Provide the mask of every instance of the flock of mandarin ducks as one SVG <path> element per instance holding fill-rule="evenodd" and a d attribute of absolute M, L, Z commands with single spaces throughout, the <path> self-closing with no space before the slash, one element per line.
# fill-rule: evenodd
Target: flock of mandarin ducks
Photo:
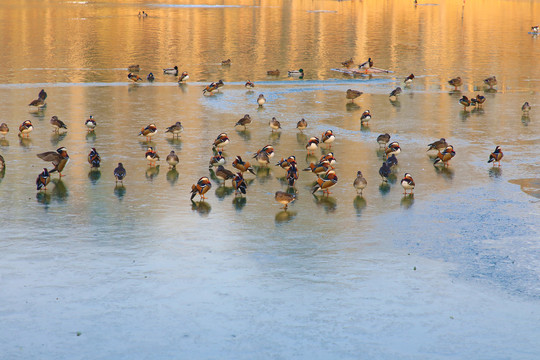
<path fill-rule="evenodd" d="M 209 162 L 209 167 L 223 184 L 230 179 L 236 196 L 246 194 L 248 185 L 244 178 L 245 173 L 256 174 L 250 162 L 237 155 L 231 165 L 238 171 L 234 173 L 224 167 L 226 161 L 222 151 L 231 142 L 226 133 L 220 133 L 212 144 L 213 155 Z M 317 178 L 311 190 L 312 194 L 321 191 L 328 196 L 331 188 L 337 184 L 338 178 L 335 169 L 336 159 L 333 152 L 329 152 L 303 170 L 315 174 Z M 35 181 L 38 192 L 46 189 L 52 173 L 58 172 L 60 177 L 69 160 L 69 156 L 65 147 L 61 147 L 54 151 L 48 151 L 36 155 L 41 159 L 54 165 L 52 169 L 44 168 Z M 288 185 L 288 191 L 277 191 L 274 199 L 287 209 L 290 203 L 296 200 L 296 192 L 294 186 L 299 176 L 295 155 L 291 155 L 287 159 L 283 158 L 274 165 L 281 167 L 286 173 L 285 179 Z M 390 142 L 391 135 L 384 133 L 377 137 L 378 146 L 384 150 L 385 158 L 379 170 L 382 181 L 386 182 L 398 163 L 397 156 L 402 151 L 397 141 Z M 434 166 L 441 165 L 448 168 L 450 160 L 456 155 L 455 149 L 442 138 L 429 144 L 427 151 L 437 151 L 434 162 Z M 336 138 L 332 130 L 326 130 L 321 137 L 310 137 L 305 147 L 308 154 L 312 154 L 320 147 L 330 149 Z M 198 194 L 202 202 L 212 185 L 210 179 L 204 175 L 191 187 L 191 202 Z M 261 167 L 267 167 L 274 155 L 273 145 L 267 145 L 253 154 L 253 158 Z M 47 93 L 42 88 L 37 98 L 28 105 L 30 113 L 42 111 L 46 106 Z M 484 96 L 478 95 L 470 99 L 464 95 L 459 101 L 466 111 L 469 106 L 481 107 L 486 100 Z M 405 196 L 412 196 L 415 185 L 412 175 L 406 172 L 401 181 Z M 361 197 L 368 181 L 363 177 L 362 172 L 358 171 L 353 186 Z M 98 151 L 93 147 L 88 155 L 88 161 L 92 169 L 99 169 L 101 160 Z M 164 74 L 178 76 L 178 82 L 185 82 L 189 77 L 188 72 L 179 73 L 178 66 L 163 69 Z M 156 124 L 150 124 L 140 130 L 139 135 L 149 141 L 158 131 Z M 152 147 L 148 147 L 145 156 L 149 166 L 154 167 L 161 158 Z M 166 128 L 165 133 L 169 133 L 175 138 L 179 138 L 184 129 L 180 121 Z M 31 120 L 26 120 L 19 126 L 19 137 L 29 137 L 33 127 Z M 113 172 L 117 184 L 122 185 L 127 173 L 121 162 Z M 504 154 L 498 145 L 489 156 L 488 163 L 499 164 Z M 56 133 L 67 129 L 67 125 L 56 116 L 52 116 L 50 122 Z M 210 95 L 224 86 L 223 80 L 210 84 L 203 89 L 203 95 Z M 134 82 L 144 81 L 135 73 L 140 71 L 139 65 L 128 66 L 128 78 Z M 165 159 L 171 168 L 175 168 L 179 161 L 177 154 L 172 150 Z M 352 102 L 363 94 L 360 90 L 347 89 L 345 97 Z M 234 124 L 245 128 L 252 123 L 250 115 L 246 114 Z M 97 125 L 96 120 L 91 115 L 85 122 L 88 132 L 93 132 Z M 361 126 L 367 126 L 371 117 L 371 111 L 366 109 L 361 116 Z M 274 117 L 268 122 L 272 132 L 280 130 L 282 124 Z M 460 76 L 447 81 L 456 91 L 463 83 Z M 483 80 L 491 91 L 498 81 L 494 75 Z M 400 86 L 390 92 L 389 98 L 391 102 L 396 101 L 402 90 Z M 307 128 L 308 122 L 302 118 L 295 127 L 301 132 Z M 373 60 L 370 58 L 359 66 L 359 70 L 373 67 Z M 5 137 L 9 131 L 8 125 L 3 122 L 0 126 L 0 135 Z M 403 80 L 405 88 L 410 86 L 415 76 L 411 74 Z M 526 101 L 522 107 L 523 116 L 528 116 L 531 107 Z M 305 71 L 301 70 L 288 71 L 288 75 L 303 77 Z M 267 100 L 261 93 L 257 99 L 258 106 L 263 107 Z M 0 171 L 5 171 L 5 159 L 0 155 Z M 354 65 L 352 58 L 341 63 L 348 68 Z M 280 70 L 268 70 L 267 75 L 278 76 Z M 251 89 L 255 87 L 254 83 L 248 80 L 245 84 L 246 88 Z M 227 66 L 231 64 L 231 59 L 222 61 L 222 65 Z M 149 73 L 146 80 L 151 81 L 155 79 L 153 74 Z"/>

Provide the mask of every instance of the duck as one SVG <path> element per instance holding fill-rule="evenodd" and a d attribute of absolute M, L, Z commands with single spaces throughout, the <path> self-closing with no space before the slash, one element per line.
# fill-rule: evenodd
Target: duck
<path fill-rule="evenodd" d="M 38 94 L 38 99 L 40 99 L 44 101 L 45 101 L 48 95 L 45 91 L 44 89 L 41 89 L 39 93 Z"/>
<path fill-rule="evenodd" d="M 136 72 L 140 71 L 140 66 L 138 65 L 132 65 L 128 66 L 127 70 L 130 72 Z"/>
<path fill-rule="evenodd" d="M 290 168 L 291 164 L 289 163 L 287 159 L 281 158 L 281 160 L 276 163 L 275 166 L 279 166 L 286 171 Z"/>
<path fill-rule="evenodd" d="M 267 71 L 267 75 L 274 76 L 278 76 L 280 75 L 280 71 L 277 69 L 275 70 L 271 70 Z"/>
<path fill-rule="evenodd" d="M 259 151 L 255 156 L 255 158 L 262 166 L 267 167 L 270 161 L 270 158 L 267 152 L 263 151 Z"/>
<path fill-rule="evenodd" d="M 293 77 L 303 77 L 304 75 L 304 70 L 302 69 L 298 69 L 300 70 L 289 70 L 288 72 L 288 76 Z"/>
<path fill-rule="evenodd" d="M 446 167 L 447 167 L 449 162 L 456 154 L 456 153 L 452 145 L 448 145 L 441 154 L 441 152 L 437 153 L 437 157 L 434 162 L 434 165 L 441 163 Z"/>
<path fill-rule="evenodd" d="M 353 58 L 350 58 L 350 59 L 340 63 L 342 64 L 340 65 L 346 66 L 344 67 L 349 68 L 354 65 L 354 63 Z"/>
<path fill-rule="evenodd" d="M 92 168 L 99 168 L 100 166 L 101 159 L 99 154 L 95 148 L 94 149 L 93 147 L 88 155 L 87 159 Z"/>
<path fill-rule="evenodd" d="M 308 125 L 306 120 L 303 118 L 297 122 L 297 124 L 296 128 L 302 132 L 305 128 L 306 129 Z"/>
<path fill-rule="evenodd" d="M 85 126 L 87 127 L 87 131 L 90 132 L 94 131 L 97 124 L 95 120 L 91 114 L 88 119 L 85 122 Z"/>
<path fill-rule="evenodd" d="M 498 162 L 498 166 L 501 167 L 500 162 L 503 157 L 503 153 L 500 146 L 496 146 L 495 150 L 491 153 L 489 158 L 488 163 L 489 163 L 493 162 L 493 166 L 495 166 L 495 162 Z"/>
<path fill-rule="evenodd" d="M 397 158 L 395 154 L 392 154 L 387 160 L 386 158 L 386 162 L 390 168 L 391 169 L 396 166 L 397 166 L 398 162 Z"/>
<path fill-rule="evenodd" d="M 233 161 L 232 166 L 237 169 L 243 173 L 247 171 L 248 171 L 254 175 L 255 175 L 255 173 L 249 162 L 244 162 L 240 156 L 236 156 L 235 160 Z"/>
<path fill-rule="evenodd" d="M 330 165 L 329 161 L 324 160 L 316 164 L 314 163 L 310 163 L 309 167 L 302 170 L 305 171 L 309 171 L 318 176 L 320 176 L 320 174 L 324 173 L 331 169 L 331 165 Z"/>
<path fill-rule="evenodd" d="M 415 183 L 412 177 L 409 173 L 405 173 L 405 174 L 402 180 L 401 179 L 401 184 L 404 190 L 404 195 L 407 195 L 407 191 L 410 190 L 410 195 L 414 194 L 413 193 L 413 190 L 415 186 Z"/>
<path fill-rule="evenodd" d="M 361 118 L 361 125 L 368 125 L 370 118 L 371 120 L 371 115 L 370 110 L 366 110 L 362 113 Z"/>
<path fill-rule="evenodd" d="M 325 161 L 328 161 L 329 164 L 332 169 L 334 169 L 334 164 L 335 166 L 337 161 L 332 151 L 325 155 L 322 155 L 319 161 L 321 163 Z"/>
<path fill-rule="evenodd" d="M 19 127 L 19 136 L 23 138 L 26 133 L 26 137 L 29 137 L 29 134 L 32 130 L 33 132 L 33 126 L 30 120 L 25 120 Z"/>
<path fill-rule="evenodd" d="M 163 73 L 165 74 L 177 76 L 178 74 L 178 66 L 175 65 L 175 66 L 171 68 L 167 68 L 163 69 Z"/>
<path fill-rule="evenodd" d="M 153 147 L 148 147 L 146 153 L 145 152 L 145 157 L 149 162 L 148 166 L 153 167 L 155 167 L 156 166 L 156 162 L 160 160 L 160 158 L 156 151 L 155 151 Z"/>
<path fill-rule="evenodd" d="M 487 99 L 483 96 L 478 94 L 477 95 L 475 99 L 476 104 L 479 108 L 483 106 L 483 104 L 486 100 Z"/>
<path fill-rule="evenodd" d="M 360 191 L 360 195 L 362 196 L 363 195 L 363 191 L 366 187 L 367 185 L 367 181 L 363 176 L 361 171 L 357 171 L 357 175 L 353 183 L 354 188 L 356 189 L 358 195 L 358 191 Z"/>
<path fill-rule="evenodd" d="M 464 107 L 464 111 L 466 111 L 467 107 L 471 105 L 471 101 L 469 100 L 467 96 L 462 96 L 462 97 L 459 101 L 460 104 Z"/>
<path fill-rule="evenodd" d="M 34 100 L 28 105 L 30 109 L 30 112 L 36 112 L 42 110 L 46 107 L 46 105 L 45 101 L 47 97 L 47 94 L 44 89 L 43 90 L 42 88 L 38 94 L 38 98 Z"/>
<path fill-rule="evenodd" d="M 539 31 L 540 26 L 538 25 L 534 26 L 531 27 L 531 32 L 536 33 L 540 32 Z"/>
<path fill-rule="evenodd" d="M 38 154 L 37 153 L 37 157 L 47 162 L 52 162 L 54 168 L 48 172 L 51 173 L 58 171 L 60 177 L 64 176 L 62 172 L 64 168 L 69 161 L 69 156 L 65 147 L 61 147 L 54 151 L 50 151 Z"/>
<path fill-rule="evenodd" d="M 493 89 L 493 86 L 497 85 L 497 81 L 496 76 L 491 76 L 483 80 L 484 83 L 489 86 L 490 89 Z"/>
<path fill-rule="evenodd" d="M 197 183 L 192 185 L 191 192 L 191 201 L 193 201 L 194 197 L 198 194 L 200 195 L 201 199 L 201 200 L 208 199 L 203 195 L 205 194 L 209 191 L 212 186 L 210 180 L 206 177 L 201 177 L 197 182 Z"/>
<path fill-rule="evenodd" d="M 429 144 L 428 145 L 428 150 L 426 151 L 435 150 L 440 151 L 445 149 L 448 145 L 445 139 L 446 138 L 440 138 L 440 139 Z"/>
<path fill-rule="evenodd" d="M 175 137 L 179 138 L 180 137 L 180 133 L 184 130 L 183 126 L 180 121 L 177 121 L 176 123 L 168 127 L 167 128 L 165 132 L 166 133 L 171 133 L 173 134 L 173 138 Z"/>
<path fill-rule="evenodd" d="M 1 134 L 4 138 L 9 132 L 9 128 L 7 124 L 6 123 L 2 123 L 1 125 L 0 123 L 0 136 Z"/>
<path fill-rule="evenodd" d="M 392 101 L 396 101 L 398 96 L 402 93 L 402 91 L 401 87 L 397 87 L 396 89 L 392 90 L 389 96 L 389 99 Z"/>
<path fill-rule="evenodd" d="M 318 148 L 319 140 L 317 137 L 311 137 L 308 141 L 307 146 L 306 144 L 306 149 L 308 152 L 308 154 L 313 153 Z"/>
<path fill-rule="evenodd" d="M 360 97 L 363 93 L 363 92 L 357 90 L 349 89 L 346 92 L 346 99 L 352 100 L 351 101 L 352 104 L 356 98 Z"/>
<path fill-rule="evenodd" d="M 50 123 L 54 128 L 54 132 L 58 133 L 62 128 L 67 130 L 67 126 L 66 125 L 63 121 L 59 120 L 57 116 L 55 115 L 50 119 Z"/>
<path fill-rule="evenodd" d="M 182 83 L 187 81 L 189 79 L 189 75 L 188 72 L 185 71 L 179 76 L 178 83 Z"/>
<path fill-rule="evenodd" d="M 215 91 L 217 90 L 217 84 L 213 82 L 211 84 L 206 86 L 203 90 L 203 95 L 207 93 L 211 94 L 210 95 Z"/>
<path fill-rule="evenodd" d="M 131 73 L 130 74 L 129 72 L 128 77 L 131 81 L 136 82 L 142 81 L 142 78 L 135 74 Z"/>
<path fill-rule="evenodd" d="M 147 81 L 152 82 L 155 80 L 154 74 L 151 71 L 147 76 Z"/>
<path fill-rule="evenodd" d="M 397 155 L 402 151 L 398 142 L 393 142 L 389 144 L 385 149 L 386 158 L 390 157 L 393 154 Z"/>
<path fill-rule="evenodd" d="M 48 168 L 43 168 L 43 170 L 38 176 L 36 180 L 36 187 L 38 191 L 43 190 L 47 190 L 46 187 L 50 182 L 50 175 L 47 169 Z"/>
<path fill-rule="evenodd" d="M 389 164 L 385 161 L 382 164 L 382 165 L 379 170 L 379 174 L 381 177 L 383 182 L 387 182 L 389 177 L 391 173 L 391 169 Z"/>
<path fill-rule="evenodd" d="M 275 194 L 275 199 L 276 201 L 285 206 L 281 209 L 287 210 L 290 203 L 294 202 L 296 199 L 296 195 L 281 191 L 277 191 Z"/>
<path fill-rule="evenodd" d="M 226 133 L 222 133 L 218 135 L 213 144 L 213 148 L 215 149 L 219 149 L 220 148 L 223 150 L 224 147 L 230 143 L 230 141 Z"/>
<path fill-rule="evenodd" d="M 123 180 L 126 176 L 126 171 L 122 163 L 118 163 L 118 164 L 117 168 L 115 168 L 113 173 L 115 177 L 116 181 L 116 184 L 118 184 L 118 182 L 121 182 L 123 186 Z"/>
<path fill-rule="evenodd" d="M 243 195 L 241 194 L 246 194 L 247 186 L 247 185 L 243 177 L 242 172 L 238 172 L 234 177 L 232 180 L 232 184 L 234 189 L 235 189 L 235 196 L 238 194 Z"/>
<path fill-rule="evenodd" d="M 274 149 L 272 145 L 266 145 L 261 149 L 256 152 L 253 157 L 255 158 L 259 153 L 264 152 L 268 155 L 269 159 L 273 158 L 275 154 Z"/>
<path fill-rule="evenodd" d="M 294 187 L 295 183 L 298 179 L 298 171 L 296 165 L 297 164 L 289 164 L 291 165 L 287 171 L 286 177 L 288 184 L 289 187 Z"/>
<path fill-rule="evenodd" d="M 254 88 L 255 86 L 253 82 L 252 82 L 248 79 L 245 84 L 245 86 L 244 84 L 245 88 L 250 89 Z"/>
<path fill-rule="evenodd" d="M 373 67 L 373 63 L 374 65 L 372 58 L 367 58 L 369 59 L 365 62 L 359 65 L 358 68 L 365 71 L 363 72 L 367 74 L 370 68 Z"/>
<path fill-rule="evenodd" d="M 216 86 L 217 91 L 219 91 L 220 88 L 224 86 L 224 82 L 221 80 L 220 80 L 215 84 Z"/>
<path fill-rule="evenodd" d="M 322 191 L 328 196 L 330 193 L 329 189 L 334 186 L 337 182 L 338 178 L 334 170 L 328 170 L 323 177 L 318 177 L 315 185 L 312 189 L 312 194 L 313 194 L 318 191 Z"/>
<path fill-rule="evenodd" d="M 525 102 L 522 106 L 521 110 L 522 110 L 523 115 L 528 115 L 531 109 L 531 107 L 528 102 Z"/>
<path fill-rule="evenodd" d="M 406 87 L 407 86 L 410 85 L 415 77 L 412 73 L 404 79 L 404 83 Z"/>
<path fill-rule="evenodd" d="M 455 77 L 457 78 L 453 78 L 448 81 L 449 84 L 454 87 L 455 92 L 456 91 L 458 90 L 457 88 L 462 85 L 462 81 L 461 77 Z"/>
<path fill-rule="evenodd" d="M 279 121 L 274 117 L 273 117 L 269 123 L 270 128 L 271 126 L 272 132 L 275 130 L 281 129 L 281 126 Z"/>
<path fill-rule="evenodd" d="M 261 107 L 265 104 L 266 100 L 263 94 L 260 94 L 258 97 L 257 102 L 259 106 L 260 107 Z"/>
<path fill-rule="evenodd" d="M 215 173 L 216 177 L 222 180 L 224 185 L 227 180 L 232 179 L 235 177 L 235 174 L 231 171 L 227 169 L 225 169 L 223 165 L 219 165 Z"/>
<path fill-rule="evenodd" d="M 391 136 L 387 133 L 383 134 L 381 134 L 377 137 L 377 141 L 379 145 L 380 148 L 385 147 L 386 147 L 386 145 L 390 140 Z"/>
<path fill-rule="evenodd" d="M 245 130 L 247 125 L 251 124 L 252 121 L 251 118 L 249 114 L 245 114 L 241 119 L 236 122 L 235 127 L 238 126 L 243 126 Z"/>
<path fill-rule="evenodd" d="M 231 59 L 225 59 L 227 60 L 222 60 L 221 63 L 222 67 L 223 66 L 231 65 Z"/>
<path fill-rule="evenodd" d="M 146 140 L 146 141 L 150 141 L 151 137 L 153 137 L 157 132 L 158 131 L 156 125 L 152 123 L 145 127 L 141 129 L 140 133 L 137 135 L 141 136 L 145 136 Z"/>
<path fill-rule="evenodd" d="M 176 165 L 179 163 L 179 159 L 177 155 L 174 150 L 171 150 L 169 154 L 167 155 L 166 160 L 169 165 L 169 169 L 176 169 Z"/>
<path fill-rule="evenodd" d="M 331 148 L 332 144 L 335 140 L 335 137 L 332 130 L 328 130 L 322 134 L 321 139 L 322 144 L 328 145 L 329 148 Z"/>
<path fill-rule="evenodd" d="M 225 163 L 225 159 L 223 155 L 222 156 L 222 151 L 218 151 L 214 156 L 212 156 L 209 162 L 209 166 L 210 168 L 213 167 L 226 164 Z"/>

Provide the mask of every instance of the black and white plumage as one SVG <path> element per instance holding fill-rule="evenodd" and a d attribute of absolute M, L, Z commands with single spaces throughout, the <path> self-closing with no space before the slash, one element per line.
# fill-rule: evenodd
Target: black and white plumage
<path fill-rule="evenodd" d="M 413 194 L 413 190 L 415 187 L 415 183 L 412 177 L 409 173 L 405 173 L 405 174 L 402 180 L 401 179 L 401 184 L 404 190 L 404 195 L 407 195 L 407 191 L 410 190 L 410 194 L 412 195 Z"/>

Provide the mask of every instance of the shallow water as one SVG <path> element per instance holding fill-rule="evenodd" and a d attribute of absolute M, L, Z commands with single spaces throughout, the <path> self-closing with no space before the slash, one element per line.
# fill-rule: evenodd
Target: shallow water
<path fill-rule="evenodd" d="M 0 122 L 6 122 L 12 131 L 0 143 L 0 153 L 6 160 L 6 170 L 0 174 L 1 273 L 0 347 L 7 358 L 201 358 L 303 358 L 307 359 L 350 358 L 453 358 L 528 359 L 538 357 L 540 274 L 538 179 L 540 169 L 536 147 L 540 145 L 538 39 L 526 33 L 540 14 L 539 4 L 514 1 L 421 4 L 417 7 L 405 2 L 272 1 L 268 3 L 236 2 L 67 2 L 7 1 L 0 4 L 0 31 L 7 36 L 5 53 L 0 54 Z M 246 175 L 249 185 L 245 198 L 235 197 L 231 186 L 222 187 L 213 179 L 207 202 L 189 202 L 190 187 L 200 176 L 213 176 L 208 167 L 213 139 L 225 131 L 232 141 L 225 149 L 228 169 L 236 154 L 251 160 L 251 154 L 269 143 L 277 150 L 269 169 L 257 169 L 257 176 Z M 306 155 L 307 138 L 334 130 L 337 182 L 329 197 L 309 194 L 316 175 L 301 171 L 297 187 L 298 200 L 285 213 L 273 199 L 275 191 L 284 189 L 284 171 L 273 165 L 280 158 L 295 154 L 301 170 L 330 150 L 316 151 L 314 158 Z M 70 159 L 61 181 L 55 173 L 46 193 L 35 193 L 35 177 L 47 164 L 34 155 L 62 146 L 68 149 Z M 375 138 L 386 131 L 403 147 L 391 184 L 382 186 L 378 171 L 383 158 Z M 330 70 L 352 56 L 358 62 L 370 56 L 391 74 L 354 78 Z M 435 168 L 426 144 L 444 136 L 457 152 L 448 169 Z M 128 84 L 126 66 L 140 63 L 140 76 L 155 73 L 155 83 Z M 482 109 L 463 111 L 458 98 L 479 93 L 488 98 Z M 46 110 L 30 115 L 26 106 L 43 87 L 48 93 Z M 388 95 L 412 71 L 417 77 L 396 102 L 389 102 Z M 188 83 L 179 86 L 174 76 L 163 75 L 161 69 L 175 65 L 191 74 Z M 404 196 L 399 181 L 407 171 L 416 181 L 415 197 Z M 91 172 L 86 158 L 92 146 L 98 150 L 103 161 L 99 172 Z M 143 154 L 148 146 L 154 146 L 162 158 L 157 168 L 149 168 Z M 352 183 L 359 169 L 369 182 L 363 197 L 357 197 Z M 113 171 L 119 161 L 126 165 L 125 187 L 115 187 Z M 219 94 L 202 96 L 203 86 L 222 78 L 226 85 Z M 68 125 L 67 134 L 54 134 L 48 120 L 55 114 Z M 17 137 L 17 127 L 28 118 L 36 127 L 27 140 Z M 159 132 L 149 143 L 136 134 L 149 123 L 155 123 Z M 505 151 L 501 168 L 486 162 L 497 144 Z M 164 159 L 171 149 L 181 157 L 177 171 L 169 170 Z M 178 141 L 163 131 L 178 120 L 185 129 Z M 446 81 L 459 74 L 465 80 L 460 92 L 453 92 Z M 344 98 L 349 87 L 365 92 L 353 105 Z M 98 124 L 95 134 L 88 134 L 83 121 L 92 113 Z M 483 88 L 482 78 L 497 75 L 496 93 Z M 233 124 L 248 112 L 254 122 L 244 131 Z M 368 127 L 360 127 L 360 114 L 370 108 L 373 117 Z M 304 79 L 287 78 L 286 69 L 304 68 Z M 275 116 L 284 129 L 273 133 L 267 124 Z M 294 128 L 301 117 L 310 123 L 303 135 Z M 522 117 L 521 106 L 526 100 L 534 107 L 528 117 Z M 242 84 L 249 78 L 256 83 L 255 91 L 247 91 Z M 259 92 L 268 100 L 262 109 L 256 105 Z M 267 69 L 281 69 L 278 78 L 266 76 Z M 226 58 L 233 60 L 230 66 L 219 65 Z M 138 19 L 141 9 L 151 16 Z"/>

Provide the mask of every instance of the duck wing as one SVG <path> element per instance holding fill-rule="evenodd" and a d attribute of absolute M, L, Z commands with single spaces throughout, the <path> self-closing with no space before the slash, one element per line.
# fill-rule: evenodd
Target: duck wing
<path fill-rule="evenodd" d="M 37 154 L 38 157 L 43 160 L 48 162 L 52 162 L 56 167 L 59 164 L 62 159 L 61 155 L 54 151 L 49 151 L 43 153 Z"/>

